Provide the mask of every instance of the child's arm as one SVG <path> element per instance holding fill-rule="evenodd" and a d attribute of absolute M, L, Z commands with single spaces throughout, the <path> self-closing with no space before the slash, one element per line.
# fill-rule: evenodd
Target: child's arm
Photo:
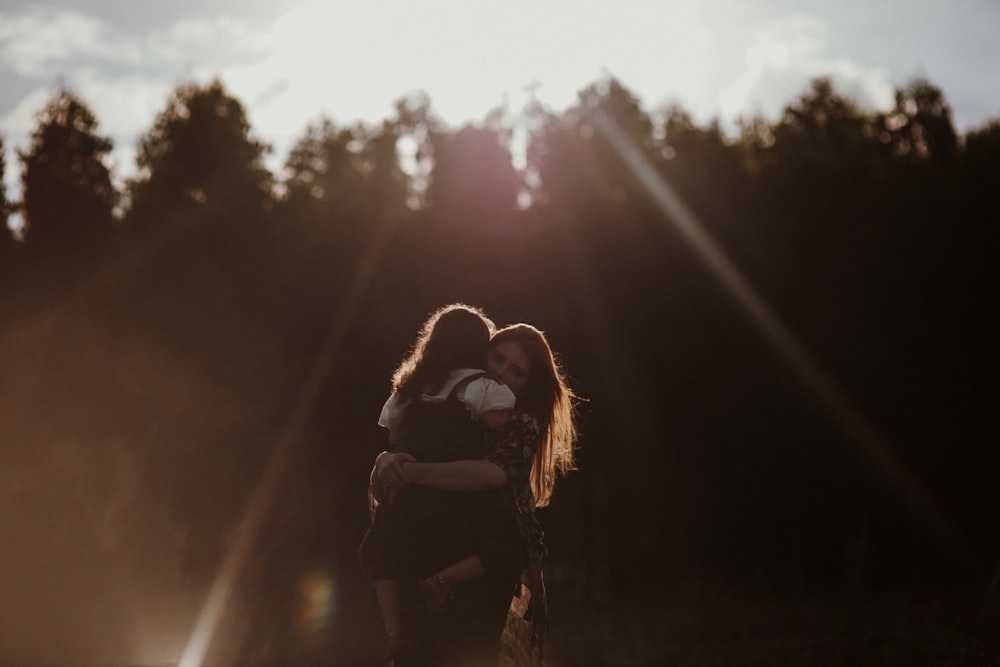
<path fill-rule="evenodd" d="M 498 431 L 506 424 L 509 419 L 512 410 L 508 409 L 499 409 L 495 410 L 489 410 L 482 413 L 479 420 L 491 431 Z"/>

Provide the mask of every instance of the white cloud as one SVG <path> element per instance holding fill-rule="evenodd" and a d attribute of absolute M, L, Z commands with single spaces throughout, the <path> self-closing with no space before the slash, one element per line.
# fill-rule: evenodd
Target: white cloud
<path fill-rule="evenodd" d="M 247 24 L 227 16 L 220 16 L 209 19 L 183 20 L 153 34 L 144 41 L 143 48 L 146 66 L 179 67 L 202 72 L 217 73 L 221 68 L 239 63 L 252 62 L 262 57 L 264 53 L 260 32 Z"/>
<path fill-rule="evenodd" d="M 34 10 L 24 14 L 0 15 L 0 62 L 18 75 L 33 77 L 51 75 L 54 63 L 63 62 L 76 55 L 99 53 L 102 49 L 102 26 L 98 21 L 74 12 L 57 13 L 44 10 Z"/>
<path fill-rule="evenodd" d="M 113 34 L 106 25 L 91 17 L 72 11 L 57 12 L 43 9 L 32 9 L 23 14 L 0 16 L 0 63 L 21 77 L 38 78 L 70 75 L 74 69 L 84 64 L 96 62 L 117 66 L 138 64 L 141 60 L 141 53 L 137 39 Z"/>
<path fill-rule="evenodd" d="M 57 86 L 67 86 L 90 106 L 99 122 L 98 132 L 112 137 L 115 145 L 112 161 L 119 179 L 134 174 L 135 141 L 152 126 L 157 113 L 164 108 L 170 92 L 182 81 L 211 79 L 228 64 L 251 62 L 262 54 L 259 35 L 237 20 L 226 17 L 181 21 L 142 36 L 124 34 L 93 18 L 72 11 L 33 10 L 0 16 L 0 68 L 7 68 L 26 82 L 37 84 L 0 117 L 0 129 L 9 151 L 7 176 L 8 192 L 17 193 L 14 148 L 26 147 L 40 111 L 56 91 Z"/>
<path fill-rule="evenodd" d="M 6 136 L 27 137 L 35 127 L 37 115 L 55 91 L 45 88 L 40 88 L 34 90 L 22 98 L 14 108 L 0 118 L 0 131 Z"/>
<path fill-rule="evenodd" d="M 885 71 L 879 68 L 866 68 L 846 56 L 834 57 L 828 54 L 831 34 L 828 25 L 822 20 L 808 16 L 794 16 L 767 23 L 755 31 L 754 41 L 745 51 L 745 68 L 718 97 L 723 117 L 733 118 L 739 115 L 760 114 L 769 119 L 776 119 L 783 109 L 808 89 L 811 80 L 820 77 L 830 78 L 838 92 L 853 99 L 865 108 L 884 108 L 893 104 L 894 88 Z"/>
<path fill-rule="evenodd" d="M 118 137 L 134 139 L 149 129 L 157 113 L 164 108 L 166 100 L 175 84 L 168 78 L 158 78 L 132 74 L 119 77 L 110 77 L 100 70 L 89 68 L 77 72 L 75 90 L 91 107 L 98 119 L 100 132 Z"/>

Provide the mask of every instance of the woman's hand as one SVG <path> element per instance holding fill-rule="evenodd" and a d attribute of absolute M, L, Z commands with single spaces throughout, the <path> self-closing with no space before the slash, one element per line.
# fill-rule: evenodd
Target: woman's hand
<path fill-rule="evenodd" d="M 404 453 L 395 453 L 384 451 L 376 459 L 370 478 L 373 493 L 376 499 L 380 502 L 390 499 L 396 490 L 410 483 L 404 471 L 405 463 L 418 461 L 414 456 Z"/>

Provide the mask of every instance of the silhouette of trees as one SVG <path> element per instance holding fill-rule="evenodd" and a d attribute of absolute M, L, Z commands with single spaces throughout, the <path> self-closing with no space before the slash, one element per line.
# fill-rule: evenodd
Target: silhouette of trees
<path fill-rule="evenodd" d="M 889 143 L 895 155 L 908 158 L 913 163 L 936 163 L 946 168 L 954 158 L 958 147 L 958 136 L 953 126 L 950 107 L 945 100 L 942 91 L 925 80 L 918 80 L 896 92 L 895 109 L 889 114 L 880 118 L 883 130 L 889 133 L 890 139 Z"/>
<path fill-rule="evenodd" d="M 271 176 L 261 163 L 267 147 L 250 136 L 250 126 L 241 103 L 227 94 L 219 81 L 207 85 L 185 84 L 178 87 L 148 133 L 140 140 L 136 161 L 140 176 L 129 184 L 130 206 L 127 222 L 134 225 L 179 224 L 179 218 L 193 217 L 206 220 L 204 224 L 232 224 L 244 227 L 259 219 L 271 197 Z"/>
<path fill-rule="evenodd" d="M 357 218 L 360 213 L 364 175 L 361 151 L 365 144 L 364 129 L 359 127 L 337 129 L 330 119 L 322 119 L 319 123 L 308 126 L 305 136 L 292 148 L 286 164 L 288 175 L 284 182 L 286 190 L 285 201 L 287 214 L 304 222 L 329 226 L 342 225 Z"/>
<path fill-rule="evenodd" d="M 12 213 L 14 206 L 7 198 L 5 177 L 6 169 L 6 156 L 4 148 L 3 137 L 0 137 L 0 294 L 4 295 L 4 300 L 13 290 L 12 280 L 17 269 L 15 265 L 19 252 L 18 244 L 13 235 L 13 231 L 8 227 L 10 214 Z"/>
<path fill-rule="evenodd" d="M 98 122 L 86 103 L 70 91 L 61 90 L 49 101 L 38 116 L 38 126 L 32 134 L 29 148 L 18 154 L 22 165 L 22 207 L 27 248 L 38 260 L 39 280 L 53 279 L 71 267 L 82 263 L 90 266 L 106 250 L 113 230 L 114 212 L 119 196 L 112 183 L 110 172 L 104 161 L 112 148 L 111 141 L 97 133 Z"/>
<path fill-rule="evenodd" d="M 0 135 L 0 230 L 8 227 L 8 221 L 11 210 L 11 203 L 7 200 L 6 183 L 5 179 L 6 169 L 6 155 L 4 145 L 3 137 Z"/>
<path fill-rule="evenodd" d="M 510 223 L 517 209 L 517 197 L 520 187 L 520 179 L 513 166 L 510 148 L 511 132 L 502 126 L 500 113 L 493 113 L 482 127 L 467 125 L 455 132 L 435 132 L 432 137 L 434 165 L 428 190 L 429 204 L 440 222 L 450 226 L 455 233 L 481 233 L 498 224 Z"/>
<path fill-rule="evenodd" d="M 296 248 L 291 250 L 295 256 L 313 266 L 313 270 L 341 273 L 341 288 L 372 232 L 385 220 L 397 220 L 406 213 L 407 180 L 400 168 L 396 147 L 401 131 L 399 124 L 387 121 L 377 128 L 367 128 L 361 125 L 339 129 L 328 118 L 308 127 L 305 134 L 292 149 L 285 166 L 284 193 L 279 202 L 278 223 Z"/>
<path fill-rule="evenodd" d="M 291 150 L 285 168 L 284 193 L 276 208 L 276 225 L 289 272 L 299 277 L 294 286 L 307 298 L 311 294 L 310 283 L 322 275 L 321 283 L 325 285 L 336 284 L 343 287 L 349 274 L 344 268 L 357 255 L 358 249 L 352 240 L 357 234 L 356 227 L 365 223 L 364 210 L 368 198 L 364 196 L 365 168 L 362 150 L 365 145 L 364 128 L 338 128 L 327 118 L 307 128 L 306 133 Z"/>
<path fill-rule="evenodd" d="M 132 238 L 151 247 L 168 264 L 160 268 L 168 283 L 183 284 L 204 298 L 207 304 L 234 304 L 258 298 L 266 281 L 265 272 L 272 232 L 270 227 L 273 177 L 262 163 L 268 147 L 253 138 L 243 106 L 216 81 L 207 85 L 183 84 L 175 90 L 149 132 L 140 141 L 137 154 L 138 177 L 128 183 L 129 205 L 123 225 Z"/>

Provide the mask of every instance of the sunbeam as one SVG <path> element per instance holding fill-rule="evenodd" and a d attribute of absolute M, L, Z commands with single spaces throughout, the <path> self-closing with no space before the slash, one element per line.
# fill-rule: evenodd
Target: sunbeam
<path fill-rule="evenodd" d="M 318 400 L 321 391 L 337 360 L 346 335 L 355 319 L 361 301 L 373 279 L 391 237 L 391 221 L 383 219 L 378 224 L 331 322 L 326 339 L 299 392 L 285 427 L 277 439 L 267 465 L 257 485 L 241 520 L 235 541 L 223 560 L 180 661 L 178 667 L 201 667 L 216 630 L 224 614 L 234 586 L 245 565 L 266 514 L 274 499 L 294 449 Z"/>
<path fill-rule="evenodd" d="M 921 521 L 927 524 L 960 561 L 974 571 L 982 571 L 982 561 L 976 550 L 948 518 L 938 508 L 920 482 L 894 459 L 884 439 L 757 293 L 753 287 L 708 234 L 695 216 L 610 115 L 600 108 L 600 97 L 595 95 L 587 99 L 586 108 L 592 121 L 654 200 L 668 221 L 674 224 L 695 252 L 708 266 L 723 288 L 745 312 L 764 335 L 780 352 L 806 387 L 847 432 L 869 462 L 904 499 Z"/>

